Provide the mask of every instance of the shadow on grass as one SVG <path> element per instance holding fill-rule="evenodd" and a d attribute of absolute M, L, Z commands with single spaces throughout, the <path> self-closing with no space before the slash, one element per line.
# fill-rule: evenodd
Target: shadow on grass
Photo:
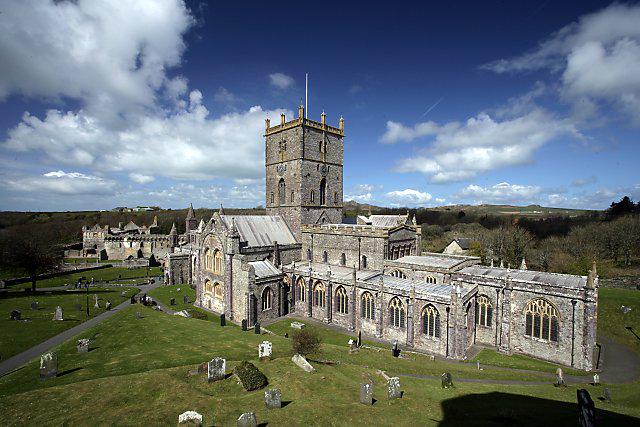
<path fill-rule="evenodd" d="M 283 408 L 287 406 L 293 402 L 291 401 L 281 401 L 281 408 Z"/>
<path fill-rule="evenodd" d="M 61 377 L 72 373 L 79 370 L 84 369 L 80 367 L 76 367 L 76 368 L 69 369 L 62 372 L 57 375 L 57 377 Z"/>
<path fill-rule="evenodd" d="M 640 340 L 640 336 L 634 331 L 632 327 L 628 326 L 625 328 L 632 333 L 636 338 L 636 339 Z"/>
<path fill-rule="evenodd" d="M 441 404 L 444 416 L 439 426 L 444 427 L 465 425 L 466 426 L 507 425 L 519 426 L 562 425 L 576 425 L 578 421 L 578 403 L 573 403 L 500 392 L 493 392 L 484 394 L 471 394 L 445 400 Z M 596 406 L 596 425 L 635 426 L 640 424 L 640 419 L 620 414 L 606 410 L 606 404 L 601 403 Z M 575 391 L 570 395 L 575 397 Z"/>
<path fill-rule="evenodd" d="M 91 352 L 100 348 L 99 346 L 95 347 L 90 347 L 88 350 L 88 352 Z"/>

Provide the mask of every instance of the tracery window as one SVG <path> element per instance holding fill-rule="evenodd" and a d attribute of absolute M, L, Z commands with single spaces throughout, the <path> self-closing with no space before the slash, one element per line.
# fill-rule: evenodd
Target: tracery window
<path fill-rule="evenodd" d="M 553 305 L 544 299 L 539 298 L 533 300 L 528 303 L 525 309 L 525 335 L 549 341 L 558 342 L 559 326 L 558 311 Z"/>
<path fill-rule="evenodd" d="M 372 294 L 368 292 L 364 292 L 361 297 L 361 317 L 370 320 L 375 320 L 375 313 L 374 298 Z"/>
<path fill-rule="evenodd" d="M 272 308 L 272 292 L 270 288 L 271 287 L 265 287 L 265 288 L 262 293 L 262 311 L 267 310 Z"/>
<path fill-rule="evenodd" d="M 323 308 L 325 305 L 325 289 L 324 285 L 320 282 L 317 282 L 314 288 L 313 295 L 313 305 L 316 306 Z"/>
<path fill-rule="evenodd" d="M 206 280 L 204 284 L 204 292 L 207 293 L 212 293 L 213 291 L 212 284 L 210 280 Z"/>
<path fill-rule="evenodd" d="M 336 304 L 337 312 L 341 314 L 348 314 L 348 298 L 347 293 L 344 287 L 340 286 L 336 291 Z"/>
<path fill-rule="evenodd" d="M 391 276 L 395 277 L 400 278 L 406 279 L 407 277 L 405 273 L 400 270 L 395 270 L 391 272 Z"/>
<path fill-rule="evenodd" d="M 437 309 L 433 305 L 429 304 L 422 310 L 423 328 L 423 334 L 433 338 L 440 338 L 440 315 Z"/>
<path fill-rule="evenodd" d="M 475 312 L 476 324 L 484 326 L 490 327 L 492 322 L 492 310 L 493 310 L 491 302 L 487 296 L 483 295 L 479 295 L 476 300 L 476 310 Z"/>
<path fill-rule="evenodd" d="M 206 270 L 212 270 L 213 268 L 212 251 L 208 248 L 206 248 L 204 254 L 204 266 Z"/>
<path fill-rule="evenodd" d="M 298 278 L 297 283 L 297 290 L 298 300 L 302 302 L 306 302 L 306 294 L 307 290 L 306 285 L 303 278 Z"/>
<path fill-rule="evenodd" d="M 222 251 L 221 251 L 217 249 L 214 251 L 213 262 L 213 272 L 217 274 L 221 274 L 223 269 L 223 260 Z"/>
<path fill-rule="evenodd" d="M 398 297 L 394 297 L 389 304 L 389 312 L 391 324 L 392 326 L 400 328 L 405 328 L 405 309 L 403 304 Z"/>
<path fill-rule="evenodd" d="M 223 297 L 223 293 L 222 286 L 220 283 L 216 282 L 213 286 L 213 291 L 214 297 L 218 299 L 222 299 Z"/>

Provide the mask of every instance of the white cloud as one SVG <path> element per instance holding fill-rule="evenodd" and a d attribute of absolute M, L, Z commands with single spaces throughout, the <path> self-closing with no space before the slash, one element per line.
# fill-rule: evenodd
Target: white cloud
<path fill-rule="evenodd" d="M 486 203 L 523 203 L 528 204 L 537 199 L 543 189 L 538 186 L 530 186 L 506 183 L 506 181 L 489 187 L 483 187 L 471 184 L 459 191 L 457 197 L 463 199 L 470 199 L 479 204 Z"/>
<path fill-rule="evenodd" d="M 443 203 L 447 200 L 443 198 L 435 198 L 435 202 L 438 203 Z"/>
<path fill-rule="evenodd" d="M 406 189 L 402 190 L 397 190 L 386 193 L 387 197 L 395 202 L 404 204 L 409 205 L 419 205 L 424 204 L 428 202 L 432 199 L 432 195 L 426 192 L 422 192 L 418 190 L 412 189 Z"/>
<path fill-rule="evenodd" d="M 155 179 L 153 176 L 136 173 L 129 173 L 129 178 L 133 181 L 140 184 L 144 184 L 149 183 L 154 181 Z"/>
<path fill-rule="evenodd" d="M 294 79 L 286 74 L 280 73 L 273 73 L 268 76 L 270 84 L 275 87 L 279 89 L 286 89 L 290 87 L 294 84 Z"/>
<path fill-rule="evenodd" d="M 437 124 L 433 122 L 425 122 L 416 124 L 412 127 L 408 127 L 398 122 L 391 121 L 387 121 L 386 125 L 387 129 L 380 139 L 380 142 L 385 143 L 409 142 L 421 137 L 437 134 L 439 128 Z"/>
<path fill-rule="evenodd" d="M 546 69 L 561 76 L 561 95 L 573 105 L 576 117 L 584 119 L 590 118 L 598 109 L 598 105 L 604 102 L 609 102 L 628 115 L 635 124 L 640 124 L 640 24 L 640 5 L 613 4 L 597 12 L 581 17 L 578 21 L 567 26 L 552 34 L 534 50 L 512 58 L 498 60 L 481 67 L 498 73 L 519 72 Z"/>
<path fill-rule="evenodd" d="M 428 125 L 437 129 L 434 143 L 416 156 L 399 160 L 396 170 L 400 172 L 420 172 L 426 175 L 434 182 L 448 182 L 465 180 L 485 172 L 508 166 L 519 165 L 531 162 L 534 154 L 540 147 L 559 136 L 569 134 L 580 136 L 574 127 L 567 121 L 557 119 L 543 109 L 535 109 L 527 114 L 513 118 L 497 121 L 484 112 L 462 124 L 455 122 L 448 123 L 443 126 Z M 419 128 L 417 124 L 414 129 Z"/>
<path fill-rule="evenodd" d="M 65 172 L 60 170 L 46 173 L 40 176 L 32 177 L 25 177 L 7 180 L 5 185 L 10 191 L 22 192 L 53 193 L 61 195 L 109 195 L 113 194 L 116 186 L 116 182 L 98 177 L 75 172 Z"/>
<path fill-rule="evenodd" d="M 231 92 L 225 88 L 224 87 L 220 87 L 217 91 L 214 96 L 214 100 L 217 102 L 225 104 L 232 104 L 238 101 L 238 98 Z"/>
<path fill-rule="evenodd" d="M 358 184 L 351 188 L 351 189 L 348 193 L 344 195 L 344 201 L 356 201 L 362 203 L 367 203 L 373 201 L 373 194 L 374 186 L 370 184 Z"/>

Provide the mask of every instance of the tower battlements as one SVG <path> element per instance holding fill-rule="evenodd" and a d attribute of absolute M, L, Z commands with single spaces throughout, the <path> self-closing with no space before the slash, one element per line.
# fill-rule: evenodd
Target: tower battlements
<path fill-rule="evenodd" d="M 304 107 L 299 106 L 298 117 L 287 122 L 284 112 L 280 116 L 281 121 L 279 125 L 271 126 L 270 120 L 269 118 L 265 119 L 265 136 L 271 135 L 299 126 L 305 126 L 329 133 L 336 135 L 340 137 L 344 137 L 344 118 L 340 118 L 338 127 L 331 126 L 326 123 L 326 113 L 322 113 L 320 122 L 314 121 L 304 116 Z"/>

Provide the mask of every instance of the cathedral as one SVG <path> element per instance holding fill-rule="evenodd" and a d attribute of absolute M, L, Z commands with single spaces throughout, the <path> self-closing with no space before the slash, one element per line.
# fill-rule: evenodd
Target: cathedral
<path fill-rule="evenodd" d="M 408 215 L 377 215 L 359 216 L 354 223 L 343 223 L 343 179 L 344 121 L 341 117 L 337 128 L 327 124 L 324 112 L 319 122 L 308 119 L 301 105 L 297 118 L 287 121 L 283 113 L 277 126 L 265 121 L 266 216 L 226 215 L 222 208 L 207 221 L 198 221 L 190 208 L 186 221 L 186 232 L 166 256 L 165 279 L 168 284 L 190 283 L 196 290 L 196 305 L 223 315 L 233 322 L 250 326 L 291 314 L 301 318 L 309 318 L 419 351 L 454 359 L 465 359 L 471 346 L 478 345 L 493 348 L 505 354 L 522 354 L 583 370 L 594 370 L 597 361 L 596 334 L 598 280 L 595 264 L 587 277 L 527 270 L 525 262 L 517 269 L 481 265 L 478 257 L 421 252 L 421 227 Z"/>

